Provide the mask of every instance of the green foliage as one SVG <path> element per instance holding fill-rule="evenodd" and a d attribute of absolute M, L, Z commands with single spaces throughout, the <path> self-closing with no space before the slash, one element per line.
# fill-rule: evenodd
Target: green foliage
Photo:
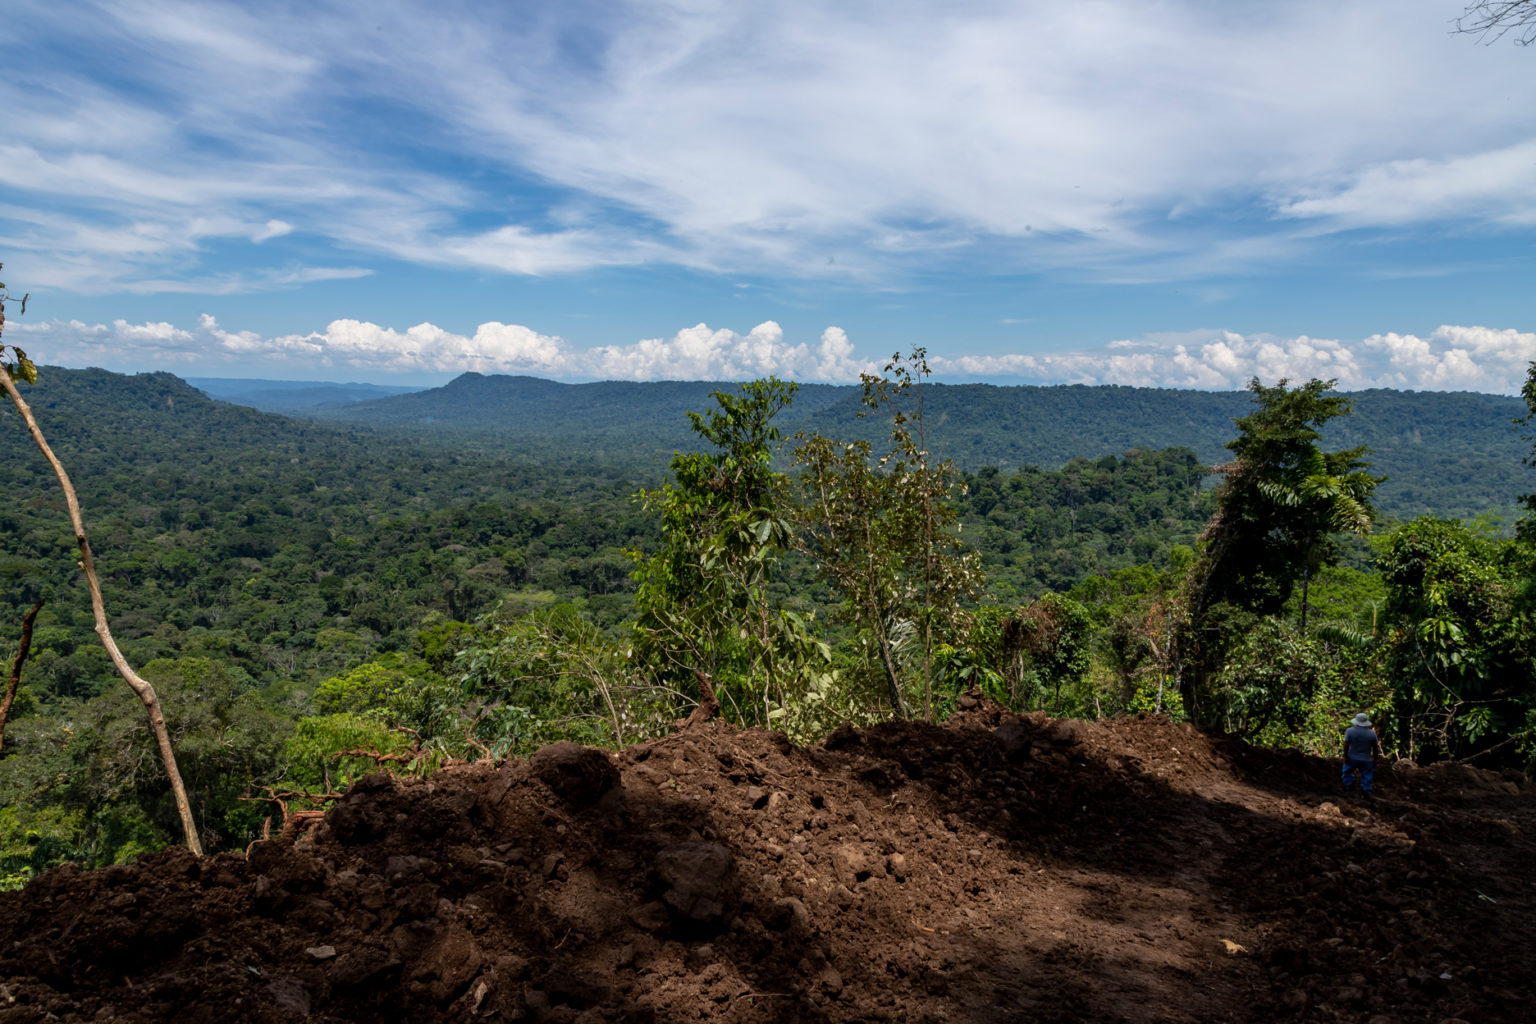
<path fill-rule="evenodd" d="M 1268 388 L 1255 379 L 1250 384 L 1257 408 L 1236 422 L 1240 435 L 1228 445 L 1237 458 L 1228 468 L 1217 511 L 1205 533 L 1201 557 L 1191 577 L 1187 624 L 1180 646 L 1184 661 L 1182 692 L 1186 709 L 1208 724 L 1218 720 L 1226 707 L 1242 705 L 1242 694 L 1220 692 L 1220 688 L 1237 677 L 1223 672 L 1228 658 L 1248 656 L 1242 644 L 1252 639 L 1253 618 L 1278 615 L 1299 583 L 1303 592 L 1298 630 L 1305 633 L 1308 587 L 1312 573 L 1338 560 L 1337 532 L 1367 533 L 1375 517 L 1371 497 L 1380 479 L 1367 474 L 1363 446 L 1330 453 L 1319 448 L 1322 425 L 1351 411 L 1351 399 L 1328 393 L 1336 382 L 1315 380 L 1291 389 L 1284 380 Z M 1286 703 L 1277 696 L 1258 703 L 1269 710 L 1252 719 L 1244 713 L 1231 720 L 1241 723 L 1267 720 L 1272 710 Z M 1311 683 L 1298 676 L 1297 684 L 1305 689 Z"/>
<path fill-rule="evenodd" d="M 960 638 L 965 628 L 964 603 L 980 595 L 983 581 L 976 554 L 962 550 L 958 535 L 955 498 L 963 486 L 951 461 L 933 459 L 926 443 L 923 386 L 929 372 L 923 348 L 906 358 L 897 353 L 883 370 L 887 376 L 862 375 L 865 413 L 890 414 L 890 448 L 875 461 L 869 441 L 836 442 L 824 436 L 801 434 L 794 461 L 803 468 L 800 516 L 808 535 L 806 548 L 824 578 L 842 598 L 844 620 L 857 625 L 874 659 L 873 670 L 884 675 L 889 704 L 900 717 L 908 715 L 908 692 L 921 701 L 924 718 L 935 714 L 934 655 L 935 647 Z M 914 656 L 902 658 L 904 646 Z"/>
<path fill-rule="evenodd" d="M 1517 424 L 1529 428 L 1536 423 L 1536 360 L 1529 364 L 1526 379 L 1521 388 L 1521 397 L 1525 405 L 1526 414 L 1516 419 Z M 1518 525 L 1518 535 L 1528 543 L 1536 543 L 1536 492 L 1523 494 L 1520 499 L 1526 513 Z M 1528 466 L 1536 466 L 1536 450 L 1525 455 L 1524 464 Z M 1523 440 L 1531 441 L 1531 435 L 1527 433 L 1522 435 Z"/>
<path fill-rule="evenodd" d="M 32 828 L 39 819 L 51 823 L 47 843 L 39 847 L 37 868 L 70 858 L 91 866 L 119 862 L 160 847 L 180 831 L 177 814 L 166 786 L 163 771 L 139 701 L 127 687 L 114 687 L 92 699 L 62 703 L 41 714 L 14 723 L 7 729 L 6 757 L 0 761 L 0 806 L 24 806 L 29 817 L 17 827 Z M 260 820 L 256 808 L 240 800 L 251 787 L 280 775 L 283 746 L 293 722 L 264 705 L 244 674 L 206 658 L 163 659 L 147 663 L 140 673 L 157 688 L 177 752 L 180 770 L 209 844 L 249 842 Z"/>
<path fill-rule="evenodd" d="M 1259 616 L 1244 629 L 1229 650 L 1214 691 L 1220 703 L 1222 724 L 1227 731 L 1248 735 L 1279 731 L 1286 735 L 1293 734 L 1308 712 L 1328 663 L 1323 650 L 1303 637 L 1295 627 L 1272 616 Z"/>
<path fill-rule="evenodd" d="M 432 671 L 442 674 L 447 672 L 458 652 L 478 635 L 476 628 L 466 623 L 450 620 L 428 622 L 418 632 L 412 651 L 421 657 Z"/>
<path fill-rule="evenodd" d="M 56 805 L 36 806 L 25 804 L 0 807 L 0 892 L 10 888 L 20 888 L 25 881 L 51 866 L 78 854 L 75 844 L 82 831 L 84 811 L 78 808 L 67 808 Z"/>
<path fill-rule="evenodd" d="M 982 607 L 972 616 L 970 632 L 961 651 L 946 647 L 941 663 L 951 675 L 957 663 L 966 667 L 955 682 L 981 686 L 986 693 L 1016 711 L 1045 710 L 1053 714 L 1076 715 L 1093 709 L 1092 696 L 1081 690 L 1090 666 L 1094 624 L 1090 611 L 1071 596 L 1051 592 L 1015 612 L 993 606 Z"/>
<path fill-rule="evenodd" d="M 1387 594 L 1383 579 L 1379 572 L 1344 566 L 1329 566 L 1319 569 L 1311 578 L 1307 599 L 1309 610 L 1309 634 L 1316 629 L 1347 629 L 1363 638 L 1373 637 L 1382 630 Z M 1294 592 L 1280 616 L 1288 621 L 1299 623 L 1301 619 L 1301 593 Z"/>
<path fill-rule="evenodd" d="M 1018 605 L 1048 590 L 1067 591 L 1085 577 L 1143 564 L 1166 563 L 1177 545 L 1192 545 L 1210 517 L 1215 505 L 1202 485 L 1210 471 L 1187 449 L 1152 451 L 1134 449 L 1119 456 L 1071 460 L 1057 472 L 1027 466 L 1009 475 L 990 467 L 965 477 L 965 493 L 960 500 L 963 539 L 979 553 L 992 599 Z"/>
<path fill-rule="evenodd" d="M 359 665 L 320 683 L 311 698 L 314 708 L 323 714 L 375 712 L 385 707 L 389 699 L 402 690 L 410 687 L 427 685 L 442 678 L 426 661 L 396 652 L 389 652 L 372 661 Z"/>
<path fill-rule="evenodd" d="M 1365 472 L 1364 447 L 1325 454 L 1318 446 L 1321 425 L 1350 411 L 1351 399 L 1327 393 L 1336 382 L 1313 380 L 1299 387 L 1265 386 L 1255 379 L 1250 383 L 1258 409 L 1237 421 L 1239 436 L 1228 445 L 1237 458 L 1228 469 L 1216 516 L 1209 529 L 1198 604 L 1225 601 L 1258 614 L 1277 614 L 1305 574 L 1335 559 L 1337 552 L 1332 535 L 1339 532 L 1367 533 L 1375 516 L 1369 500 L 1379 480 Z"/>
<path fill-rule="evenodd" d="M 481 639 L 463 648 L 455 663 L 455 676 L 464 695 L 487 724 L 475 731 L 497 750 L 521 754 L 558 739 L 619 746 L 660 735 L 674 715 L 680 697 L 674 690 L 656 684 L 626 649 L 621 649 L 567 605 L 506 620 L 488 620 Z"/>
<path fill-rule="evenodd" d="M 1088 577 L 1071 592 L 1089 611 L 1095 626 L 1093 656 L 1101 682 L 1100 707 L 1122 708 L 1126 711 L 1164 713 L 1180 721 L 1185 715 L 1179 684 L 1182 667 L 1178 647 L 1179 635 L 1187 627 L 1186 582 L 1196 557 L 1190 548 L 1175 545 L 1166 568 L 1159 570 L 1149 565 L 1120 570 L 1103 577 Z"/>
<path fill-rule="evenodd" d="M 713 393 L 717 409 L 688 415 L 695 433 L 715 450 L 676 454 L 672 462 L 673 481 L 659 491 L 642 494 L 647 506 L 661 511 L 662 547 L 648 558 L 637 555 L 635 654 L 660 681 L 682 692 L 694 687 L 695 672 L 708 676 L 727 716 L 740 723 L 766 725 L 787 700 L 787 687 L 809 666 L 828 661 L 831 652 L 814 636 L 812 615 L 784 607 L 769 593 L 780 565 L 794 543 L 795 531 L 785 502 L 786 479 L 771 466 L 780 435 L 771 420 L 790 404 L 798 386 L 771 378 L 741 385 L 739 394 Z"/>
<path fill-rule="evenodd" d="M 854 680 L 858 678 L 856 666 L 845 664 L 802 673 L 794 682 L 794 687 L 786 696 L 785 703 L 771 712 L 771 727 L 782 730 L 795 744 L 806 745 L 814 744 L 843 724 L 866 725 L 882 720 L 878 702 L 863 692 Z"/>
<path fill-rule="evenodd" d="M 575 462 L 540 465 L 300 424 L 212 402 L 166 374 L 125 378 L 99 371 L 52 370 L 33 408 L 79 485 L 119 642 L 132 663 L 182 656 L 217 658 L 250 674 L 277 700 L 381 653 L 413 646 L 417 622 L 477 616 L 508 592 L 544 589 L 582 604 L 603 625 L 628 617 L 630 581 L 622 549 L 654 533 L 654 525 L 630 503 L 634 477 Z M 49 600 L 29 681 L 40 702 L 97 695 L 113 676 L 93 633 L 88 596 L 75 564 L 74 544 L 48 465 L 32 451 L 0 462 L 0 487 L 13 497 L 0 514 L 0 611 L 14 622 L 39 595 Z M 15 412 L 0 408 L 0 420 L 16 421 Z"/>
<path fill-rule="evenodd" d="M 15 346 L 0 346 L 0 364 L 13 379 L 21 381 L 31 385 L 36 385 L 38 378 L 36 367 L 23 350 Z M 11 360 L 5 360 L 3 355 L 7 348 L 12 354 Z M 2 290 L 4 284 L 0 284 Z"/>
<path fill-rule="evenodd" d="M 1379 645 L 1329 636 L 1327 630 L 1319 629 L 1305 640 L 1318 649 L 1314 659 L 1321 662 L 1310 701 L 1287 726 L 1275 725 L 1254 735 L 1255 741 L 1278 747 L 1298 748 L 1314 755 L 1332 758 L 1338 756 L 1343 731 L 1354 714 L 1363 711 L 1369 715 L 1388 750 L 1398 749 L 1406 740 L 1405 729 L 1395 713 L 1391 680 L 1386 669 L 1384 648 Z"/>
<path fill-rule="evenodd" d="M 1149 677 L 1140 677 L 1124 702 L 1124 712 L 1130 714 L 1161 714 L 1175 722 L 1187 721 L 1180 693 L 1176 688 L 1165 686 L 1163 680 L 1155 680 Z"/>
<path fill-rule="evenodd" d="M 363 751 L 386 755 L 399 753 L 409 748 L 409 737 L 388 726 L 376 715 L 341 712 L 301 718 L 285 745 L 284 759 L 290 770 L 283 783 L 315 793 L 342 790 L 357 778 L 380 770 L 378 761 L 365 755 L 336 756 L 345 751 Z"/>
<path fill-rule="evenodd" d="M 240 671 L 203 657 L 151 661 L 139 673 L 154 685 L 163 704 L 182 775 L 204 831 L 212 841 L 250 841 L 260 820 L 256 808 L 240 800 L 256 785 L 281 773 L 281 750 L 294 724 L 267 706 L 254 691 L 254 681 Z M 169 798 L 156 790 L 139 789 L 138 801 L 158 826 L 175 835 Z M 115 688 L 102 700 L 104 713 L 118 715 L 136 727 L 143 712 L 126 688 Z M 119 747 L 120 755 L 134 752 L 145 758 L 152 740 L 140 726 L 132 745 Z M 114 732 L 120 723 L 103 721 L 101 728 Z M 158 759 L 154 759 L 154 779 L 159 784 Z"/>
<path fill-rule="evenodd" d="M 1459 756 L 1514 744 L 1528 727 L 1528 711 L 1536 702 L 1536 674 L 1531 657 L 1535 640 L 1530 603 L 1531 553 L 1523 544 L 1478 535 L 1460 523 L 1423 517 L 1399 528 L 1389 538 L 1378 559 L 1388 595 L 1386 613 L 1392 626 L 1388 641 L 1398 715 L 1406 722 L 1410 750 Z"/>

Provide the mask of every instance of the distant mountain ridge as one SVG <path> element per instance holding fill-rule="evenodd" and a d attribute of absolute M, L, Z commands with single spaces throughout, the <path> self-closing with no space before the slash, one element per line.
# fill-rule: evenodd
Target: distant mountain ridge
<path fill-rule="evenodd" d="M 221 378 L 189 377 L 186 382 L 212 398 L 269 412 L 302 415 L 371 399 L 401 395 L 423 390 L 421 386 L 391 386 L 354 382 L 348 383 Z"/>
<path fill-rule="evenodd" d="M 578 457 L 582 465 L 613 468 L 631 479 L 660 481 L 672 451 L 697 447 L 684 412 L 710 407 L 710 392 L 735 386 L 711 382 L 563 384 L 531 377 L 463 375 L 448 385 L 304 413 L 301 421 L 226 405 L 168 373 L 128 375 L 44 367 L 41 384 L 26 391 L 41 415 L 56 406 L 65 423 L 85 426 L 105 417 L 161 433 L 193 455 L 218 450 L 230 440 L 284 450 L 300 444 L 321 419 L 332 432 L 410 433 L 422 449 L 471 449 L 529 459 Z M 971 472 L 986 466 L 1058 468 L 1075 457 L 1095 458 L 1136 448 L 1187 447 L 1210 465 L 1230 456 L 1223 445 L 1235 435 L 1233 419 L 1251 409 L 1250 395 L 1106 386 L 1008 387 L 974 385 L 928 385 L 924 394 L 930 447 Z M 1331 448 L 1365 445 L 1373 449 L 1375 472 L 1391 477 L 1378 491 L 1378 506 L 1400 519 L 1426 513 L 1461 518 L 1493 514 L 1513 523 L 1521 494 L 1536 491 L 1536 474 L 1522 463 L 1532 448 L 1512 424 L 1525 410 L 1522 400 L 1510 396 L 1375 390 L 1353 393 L 1355 414 L 1331 424 L 1324 443 Z M 885 438 L 889 423 L 877 417 L 861 418 L 858 386 L 805 385 L 778 424 L 787 438 L 803 428 L 841 437 Z"/>
<path fill-rule="evenodd" d="M 635 437 L 637 423 L 651 424 L 661 432 L 655 439 L 692 437 L 685 413 L 714 406 L 710 396 L 714 391 L 733 391 L 736 384 L 700 381 L 562 383 L 535 377 L 464 373 L 442 387 L 361 402 L 351 408 L 326 411 L 326 418 L 357 421 L 380 425 L 413 426 L 479 433 L 506 431 L 550 433 L 572 430 L 582 434 L 616 431 L 643 444 L 653 439 Z M 801 384 L 794 401 L 791 416 L 819 412 L 858 391 L 850 386 Z"/>
<path fill-rule="evenodd" d="M 1223 445 L 1235 435 L 1234 419 L 1252 410 L 1248 392 L 1210 392 L 1116 386 L 1018 386 L 930 384 L 924 387 L 924 401 L 931 449 L 971 471 L 990 465 L 1006 469 L 1027 465 L 1056 468 L 1076 457 L 1093 458 L 1139 448 L 1188 447 L 1210 465 L 1231 457 Z M 528 450 L 586 447 L 611 459 L 643 459 L 663 464 L 673 450 L 695 446 L 684 411 L 706 409 L 711 391 L 735 389 L 733 383 L 685 382 L 563 384 L 532 377 L 466 374 L 441 387 L 324 410 L 318 414 L 329 420 L 458 435 L 482 445 L 512 445 Z M 1531 447 L 1512 426 L 1526 408 L 1518 397 L 1470 393 L 1409 392 L 1375 389 L 1350 393 L 1355 414 L 1332 422 L 1324 434 L 1327 447 L 1366 445 L 1374 450 L 1375 472 L 1391 477 L 1379 492 L 1382 506 L 1403 517 L 1429 512 L 1464 518 L 1490 513 L 1512 518 L 1520 495 L 1536 489 L 1532 472 L 1521 464 Z M 778 421 L 786 437 L 801 429 L 879 441 L 889 429 L 881 417 L 862 417 L 858 386 L 802 385 L 793 406 Z"/>

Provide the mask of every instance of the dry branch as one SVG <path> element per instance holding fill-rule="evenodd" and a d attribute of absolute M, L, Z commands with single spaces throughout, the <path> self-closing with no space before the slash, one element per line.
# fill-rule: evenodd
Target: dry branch
<path fill-rule="evenodd" d="M 699 702 L 687 718 L 679 724 L 679 729 L 687 729 L 708 721 L 717 715 L 720 709 L 720 704 L 713 687 L 711 678 L 704 672 L 695 669 L 695 676 L 699 686 L 700 694 Z"/>
<path fill-rule="evenodd" d="M 302 790 L 277 791 L 272 786 L 262 786 L 267 795 L 260 797 L 240 797 L 243 802 L 276 802 L 280 812 L 282 822 L 279 839 L 286 842 L 296 841 L 302 832 L 323 820 L 326 812 L 324 808 L 314 808 L 294 810 L 288 805 L 290 800 L 301 799 L 317 803 L 330 803 L 345 797 L 344 793 L 329 791 L 317 794 Z M 262 840 L 271 839 L 271 816 L 263 821 Z"/>

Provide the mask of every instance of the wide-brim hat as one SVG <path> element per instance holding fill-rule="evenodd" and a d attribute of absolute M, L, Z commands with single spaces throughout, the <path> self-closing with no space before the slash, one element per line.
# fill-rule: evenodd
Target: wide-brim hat
<path fill-rule="evenodd" d="M 1353 725 L 1361 727 L 1371 727 L 1371 722 L 1368 716 L 1363 712 L 1355 715 L 1352 721 Z"/>

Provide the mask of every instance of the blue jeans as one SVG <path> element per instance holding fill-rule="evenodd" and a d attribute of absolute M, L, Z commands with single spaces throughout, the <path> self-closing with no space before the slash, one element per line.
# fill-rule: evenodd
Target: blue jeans
<path fill-rule="evenodd" d="M 1361 790 L 1364 794 L 1371 795 L 1374 775 L 1374 760 L 1361 761 L 1345 760 L 1343 766 L 1342 779 L 1345 789 L 1352 788 L 1354 784 L 1352 774 L 1358 774 Z"/>

